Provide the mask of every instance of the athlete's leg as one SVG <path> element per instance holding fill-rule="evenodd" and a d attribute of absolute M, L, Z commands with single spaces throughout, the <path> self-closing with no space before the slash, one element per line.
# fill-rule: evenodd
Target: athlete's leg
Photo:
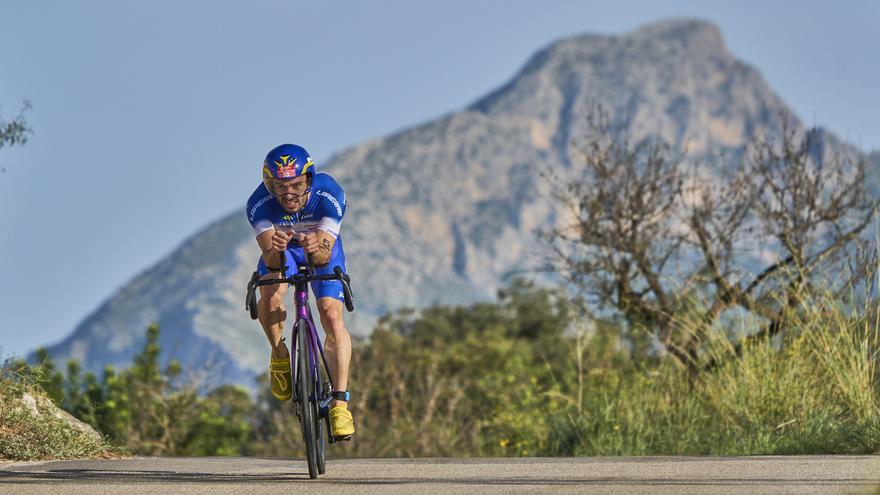
<path fill-rule="evenodd" d="M 282 340 L 283 325 L 286 318 L 286 312 L 283 301 L 283 297 L 287 290 L 287 284 L 276 284 L 278 285 L 260 286 L 261 296 L 258 303 L 258 314 L 260 322 L 271 346 L 271 356 L 269 362 L 269 378 L 272 395 L 277 399 L 283 401 L 289 400 L 292 395 L 292 379 L 290 363 L 289 350 Z M 280 273 L 270 273 L 263 275 L 262 279 L 280 278 Z"/>
<path fill-rule="evenodd" d="M 322 327 L 325 333 L 325 351 L 334 387 L 338 391 L 348 391 L 349 366 L 352 352 L 351 338 L 343 319 L 343 288 L 341 282 L 334 280 L 330 281 L 313 282 L 311 286 L 314 293 Z M 338 238 L 333 247 L 331 258 L 327 264 L 316 268 L 317 274 L 332 274 L 337 266 L 346 272 L 345 256 L 342 239 Z M 338 406 L 347 407 L 347 401 L 333 400 L 332 406 Z"/>
<path fill-rule="evenodd" d="M 284 401 L 289 400 L 292 395 L 292 376 L 290 362 L 290 353 L 282 338 L 283 326 L 287 315 L 284 303 L 284 297 L 288 288 L 287 282 L 260 287 L 260 299 L 258 305 L 258 317 L 272 349 L 269 366 L 269 376 L 272 394 L 279 400 Z M 296 271 L 296 256 L 289 249 L 284 252 L 286 271 L 285 275 L 289 276 Z M 261 276 L 261 280 L 282 278 L 281 273 L 275 272 L 269 272 L 262 257 L 258 264 L 258 272 Z"/>
<path fill-rule="evenodd" d="M 334 387 L 336 391 L 348 391 L 349 366 L 352 352 L 351 338 L 343 319 L 343 287 L 341 282 L 335 281 L 312 282 L 312 290 L 315 296 L 321 324 L 325 333 L 325 353 Z M 333 399 L 328 415 L 330 420 L 331 434 L 339 438 L 350 438 L 355 432 L 354 421 L 346 400 Z M 340 237 L 334 245 L 330 261 L 325 266 L 315 268 L 319 274 L 332 273 L 337 266 L 345 272 L 345 257 Z"/>
<path fill-rule="evenodd" d="M 270 344 L 272 357 L 276 360 L 289 360 L 289 351 L 286 345 L 282 343 L 283 326 L 287 315 L 284 303 L 284 297 L 288 289 L 288 284 L 282 283 L 259 287 L 260 298 L 258 302 L 258 318 Z M 283 278 L 280 272 L 269 272 L 262 257 L 258 263 L 257 270 L 262 280 Z M 296 254 L 288 250 L 284 252 L 285 259 L 286 275 L 289 276 L 296 272 Z"/>
<path fill-rule="evenodd" d="M 352 350 L 351 338 L 343 319 L 343 303 L 335 297 L 321 297 L 316 301 L 321 323 L 325 333 L 325 353 L 335 389 L 341 391 L 346 391 Z M 331 406 L 347 406 L 347 401 L 334 400 Z"/>
<path fill-rule="evenodd" d="M 261 325 L 269 341 L 272 351 L 272 358 L 278 360 L 290 358 L 287 346 L 281 342 L 284 322 L 286 318 L 286 310 L 283 299 L 287 289 L 287 284 L 260 286 L 260 298 L 258 302 L 258 314 Z M 280 273 L 270 273 L 263 276 L 260 280 L 282 278 Z"/>
<path fill-rule="evenodd" d="M 317 304 L 322 326 L 325 332 L 325 352 L 336 391 L 343 391 L 347 390 L 348 373 L 351 356 L 351 339 L 342 317 L 342 301 L 335 297 L 318 297 Z M 351 413 L 348 409 L 347 401 L 334 399 L 329 410 L 329 416 L 331 427 L 331 434 L 339 438 L 350 438 L 355 432 L 354 421 Z"/>

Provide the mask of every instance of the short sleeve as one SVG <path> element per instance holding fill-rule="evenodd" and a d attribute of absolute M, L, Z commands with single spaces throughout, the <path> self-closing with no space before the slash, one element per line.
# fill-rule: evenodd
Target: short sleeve
<path fill-rule="evenodd" d="M 273 197 L 266 191 L 264 186 L 261 185 L 248 200 L 246 207 L 246 213 L 248 220 L 256 235 L 258 235 L 273 228 L 273 223 L 268 215 L 268 207 Z"/>
<path fill-rule="evenodd" d="M 317 212 L 320 219 L 317 228 L 325 231 L 331 234 L 334 238 L 338 236 L 340 231 L 342 219 L 345 211 L 345 196 L 343 190 L 333 181 L 332 186 L 315 191 L 319 198 Z"/>

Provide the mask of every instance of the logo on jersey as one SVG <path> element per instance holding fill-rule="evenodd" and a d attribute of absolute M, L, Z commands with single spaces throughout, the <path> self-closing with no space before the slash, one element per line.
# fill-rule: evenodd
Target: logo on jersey
<path fill-rule="evenodd" d="M 254 221 L 256 210 L 265 203 L 273 197 L 269 195 L 259 200 L 251 209 L 249 212 L 249 219 L 252 223 Z"/>
<path fill-rule="evenodd" d="M 319 191 L 318 194 L 328 199 L 332 203 L 336 210 L 338 215 L 341 217 L 343 215 L 341 207 L 337 199 L 331 194 L 325 191 Z"/>
<path fill-rule="evenodd" d="M 295 222 L 293 216 L 287 215 L 282 217 L 278 223 L 274 225 L 276 229 L 289 232 L 295 232 Z"/>

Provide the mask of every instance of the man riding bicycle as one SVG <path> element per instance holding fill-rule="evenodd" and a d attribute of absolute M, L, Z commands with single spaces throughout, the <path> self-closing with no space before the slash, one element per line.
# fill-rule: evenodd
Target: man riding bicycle
<path fill-rule="evenodd" d="M 286 267 L 285 278 L 295 274 L 299 266 L 312 264 L 316 274 L 332 274 L 336 265 L 346 270 L 342 239 L 339 232 L 346 205 L 344 192 L 335 180 L 327 173 L 317 173 L 316 166 L 305 149 L 294 144 L 282 144 L 268 153 L 263 164 L 263 183 L 258 186 L 247 202 L 246 213 L 256 235 L 256 240 L 262 252 L 257 268 L 262 280 L 282 278 L 282 266 Z M 347 406 L 349 397 L 347 385 L 351 355 L 351 338 L 343 320 L 343 289 L 340 281 L 312 281 L 311 286 L 325 334 L 325 353 L 335 390 L 329 413 L 332 436 L 347 437 L 355 432 L 352 416 Z M 286 315 L 283 298 L 288 288 L 287 284 L 261 286 L 258 307 L 259 320 L 272 348 L 269 368 L 272 394 L 280 401 L 289 400 L 293 394 L 289 351 L 281 335 Z"/>

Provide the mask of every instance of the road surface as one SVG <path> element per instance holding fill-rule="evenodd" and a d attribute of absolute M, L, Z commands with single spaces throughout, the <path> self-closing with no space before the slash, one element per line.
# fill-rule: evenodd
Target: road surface
<path fill-rule="evenodd" d="M 305 463 L 300 460 L 248 458 L 138 458 L 107 460 L 0 463 L 0 494 L 116 494 L 133 495 L 159 493 L 270 494 L 350 495 L 372 493 L 417 495 L 491 493 L 565 494 L 572 493 L 605 494 L 843 494 L 869 493 L 880 495 L 880 456 L 754 456 L 746 457 L 545 458 L 507 459 L 394 459 L 328 460 L 328 472 L 317 480 L 309 480 Z"/>

